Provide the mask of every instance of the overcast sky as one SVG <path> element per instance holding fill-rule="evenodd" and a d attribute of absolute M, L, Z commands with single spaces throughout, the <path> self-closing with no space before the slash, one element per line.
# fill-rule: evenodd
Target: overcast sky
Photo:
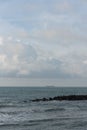
<path fill-rule="evenodd" d="M 6 86 L 13 85 L 17 85 L 21 84 L 25 86 L 36 85 L 46 85 L 50 84 L 62 86 L 80 86 L 87 86 L 87 81 L 86 83 L 87 75 L 87 0 L 0 0 L 0 78 L 1 76 L 0 82 L 0 86 L 4 85 Z"/>

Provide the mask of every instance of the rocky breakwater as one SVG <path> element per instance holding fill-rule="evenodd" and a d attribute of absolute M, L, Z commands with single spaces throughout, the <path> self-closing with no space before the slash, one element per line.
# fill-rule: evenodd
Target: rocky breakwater
<path fill-rule="evenodd" d="M 47 101 L 55 101 L 53 100 L 60 101 L 67 100 L 68 101 L 72 101 L 83 100 L 87 100 L 87 95 L 70 95 L 66 96 L 58 96 L 46 98 L 45 97 L 43 98 L 37 99 L 39 98 L 31 100 L 33 102 Z"/>

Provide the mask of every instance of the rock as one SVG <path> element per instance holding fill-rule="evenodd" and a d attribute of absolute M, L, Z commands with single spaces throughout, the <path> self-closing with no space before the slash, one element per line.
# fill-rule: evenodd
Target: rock
<path fill-rule="evenodd" d="M 42 101 L 48 101 L 48 99 L 47 98 L 43 98 Z"/>
<path fill-rule="evenodd" d="M 87 100 L 87 95 L 70 95 L 66 96 L 58 96 L 51 98 L 52 97 L 48 98 L 36 99 L 30 101 L 34 102 L 47 101 L 58 100 L 59 101 L 66 100 L 70 101 L 83 100 Z"/>

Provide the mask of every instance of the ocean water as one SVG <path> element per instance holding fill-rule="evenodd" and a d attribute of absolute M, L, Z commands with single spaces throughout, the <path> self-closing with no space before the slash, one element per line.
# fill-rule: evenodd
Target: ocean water
<path fill-rule="evenodd" d="M 82 88 L 77 87 L 72 88 L 62 87 L 55 87 L 51 88 L 47 87 L 0 87 L 0 130 L 86 130 L 87 128 L 87 101 L 58 101 L 38 102 L 34 102 L 30 101 L 31 99 L 47 97 L 52 97 L 61 95 L 80 94 L 87 94 L 87 88 L 82 87 Z"/>

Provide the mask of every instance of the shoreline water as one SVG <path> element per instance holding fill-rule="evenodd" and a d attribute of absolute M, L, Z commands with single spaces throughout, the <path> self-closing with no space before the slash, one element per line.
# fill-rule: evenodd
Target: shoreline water
<path fill-rule="evenodd" d="M 78 130 L 83 130 L 87 128 L 87 100 L 83 100 L 67 101 L 62 100 L 56 101 L 58 100 L 51 100 L 54 98 L 62 97 L 63 99 L 63 96 L 67 98 L 67 95 L 78 95 L 83 96 L 87 95 L 87 88 L 64 88 L 66 87 L 61 88 L 53 87 L 54 88 L 38 87 L 33 87 L 29 88 L 29 87 L 9 87 L 3 88 L 5 87 L 1 88 L 0 89 L 0 126 L 1 130 L 37 130 L 53 130 L 60 129 L 65 130 L 69 129 L 71 130 L 75 130 L 80 129 Z M 50 99 L 50 101 L 44 102 L 43 101 L 39 102 L 35 102 L 29 101 L 37 98 L 39 99 L 43 99 L 43 97 L 47 97 L 45 98 Z"/>

